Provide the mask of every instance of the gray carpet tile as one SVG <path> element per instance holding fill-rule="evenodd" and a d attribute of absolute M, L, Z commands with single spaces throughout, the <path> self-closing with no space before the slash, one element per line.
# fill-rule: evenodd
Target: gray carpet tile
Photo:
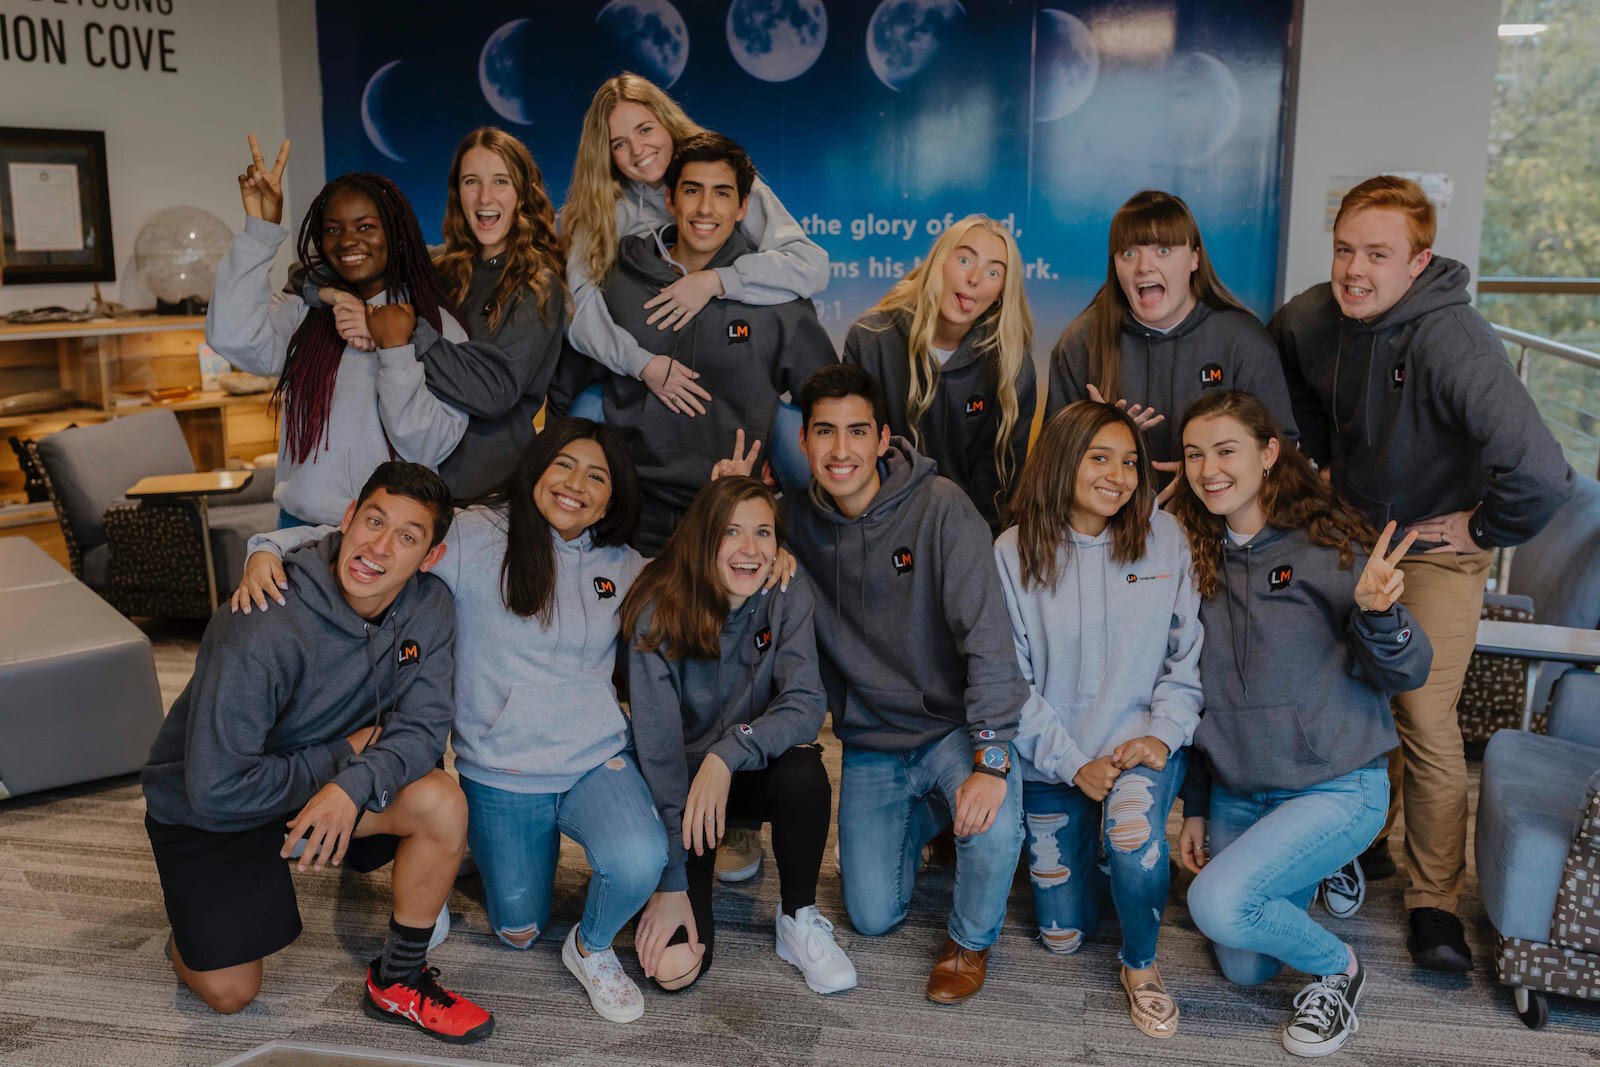
<path fill-rule="evenodd" d="M 564 842 L 551 930 L 527 952 L 512 951 L 493 938 L 470 878 L 451 897 L 454 933 L 431 957 L 447 985 L 474 996 L 497 1014 L 496 1032 L 483 1044 L 461 1049 L 369 1020 L 359 1012 L 363 966 L 380 948 L 388 914 L 387 876 L 332 871 L 296 877 L 306 931 L 294 945 L 268 961 L 261 998 L 237 1016 L 218 1018 L 178 984 L 162 956 L 168 931 L 156 874 L 142 827 L 143 807 L 136 779 L 129 777 L 0 803 L 0 1064 L 10 1067 L 150 1067 L 215 1065 L 273 1040 L 512 1064 L 884 1064 L 1286 1064 L 1277 1036 L 1301 979 L 1283 976 L 1254 989 L 1233 988 L 1220 978 L 1183 905 L 1187 875 L 1177 875 L 1160 947 L 1162 971 L 1183 1012 L 1179 1035 L 1168 1041 L 1149 1040 L 1132 1028 L 1118 984 L 1114 918 L 1073 958 L 1049 955 L 1033 938 L 1027 878 L 1019 877 L 985 991 L 963 1007 L 938 1007 L 922 997 L 927 971 L 942 941 L 953 874 L 937 868 L 921 876 L 909 919 L 898 931 L 879 939 L 860 938 L 847 926 L 831 861 L 824 866 L 818 901 L 861 974 L 859 989 L 819 998 L 773 953 L 771 922 L 779 888 L 770 856 L 755 880 L 719 889 L 716 904 L 718 946 L 715 969 L 692 991 L 670 996 L 647 988 L 645 1019 L 625 1027 L 600 1021 L 559 959 L 560 942 L 581 911 L 587 871 L 580 848 Z M 1362 913 L 1337 928 L 1355 944 L 1372 976 L 1360 1011 L 1361 1031 L 1336 1062 L 1347 1064 L 1592 1064 L 1600 1062 L 1600 1005 L 1553 997 L 1551 1025 L 1539 1034 L 1524 1029 L 1489 967 L 1490 932 L 1470 873 L 1464 911 L 1478 967 L 1470 976 L 1417 972 L 1407 955 L 1399 880 L 1374 883 Z M 158 671 L 168 706 L 185 683 L 198 641 L 193 627 L 156 629 Z M 639 977 L 627 932 L 618 941 L 625 968 Z M 829 766 L 837 781 L 838 744 L 828 737 Z"/>

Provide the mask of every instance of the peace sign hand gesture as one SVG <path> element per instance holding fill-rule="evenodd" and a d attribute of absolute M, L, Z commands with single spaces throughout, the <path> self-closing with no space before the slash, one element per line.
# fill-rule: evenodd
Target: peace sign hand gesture
<path fill-rule="evenodd" d="M 1381 613 L 1388 611 L 1402 596 L 1404 589 L 1404 574 L 1397 566 L 1417 539 L 1417 532 L 1411 529 L 1391 554 L 1389 548 L 1392 536 L 1398 526 L 1392 520 L 1383 529 L 1354 590 L 1354 597 L 1358 607 L 1365 612 Z"/>
<path fill-rule="evenodd" d="M 281 222 L 283 204 L 282 179 L 291 147 L 290 140 L 284 139 L 272 168 L 267 170 L 258 140 L 253 133 L 247 139 L 253 160 L 245 173 L 237 176 L 246 215 L 276 224 Z"/>
<path fill-rule="evenodd" d="M 763 443 L 756 438 L 746 453 L 744 429 L 740 428 L 736 430 L 736 439 L 731 457 L 719 460 L 712 468 L 710 480 L 714 481 L 722 477 L 737 476 L 753 476 L 756 469 L 756 462 Z"/>

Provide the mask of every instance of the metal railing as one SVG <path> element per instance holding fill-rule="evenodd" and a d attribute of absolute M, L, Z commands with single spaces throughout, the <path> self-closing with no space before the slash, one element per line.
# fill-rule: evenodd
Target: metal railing
<path fill-rule="evenodd" d="M 1519 378 L 1528 389 L 1548 426 L 1567 451 L 1576 468 L 1583 459 L 1590 459 L 1586 466 L 1600 478 L 1600 411 L 1589 410 L 1583 398 L 1591 395 L 1600 399 L 1600 373 L 1593 376 L 1587 389 L 1549 373 L 1535 376 L 1534 354 L 1549 356 L 1592 372 L 1600 371 L 1600 353 L 1494 323 L 1494 329 L 1503 342 L 1518 349 L 1515 362 Z M 1569 395 L 1565 398 L 1553 394 L 1551 386 L 1567 386 Z"/>
<path fill-rule="evenodd" d="M 1477 288 L 1480 293 L 1493 294 L 1541 294 L 1586 295 L 1600 294 L 1600 278 L 1545 278 L 1513 276 L 1494 276 L 1479 278 Z"/>

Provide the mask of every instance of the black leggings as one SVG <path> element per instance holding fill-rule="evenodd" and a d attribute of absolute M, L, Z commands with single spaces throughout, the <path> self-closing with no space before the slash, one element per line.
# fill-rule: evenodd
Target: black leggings
<path fill-rule="evenodd" d="M 822 763 L 820 744 L 794 746 L 763 769 L 733 774 L 730 786 L 726 820 L 730 827 L 759 829 L 763 823 L 772 823 L 772 848 L 779 874 L 782 911 L 792 917 L 799 909 L 813 905 L 831 817 L 831 784 Z M 708 849 L 702 857 L 690 852 L 686 869 L 689 899 L 704 952 L 699 972 L 702 977 L 711 967 L 715 934 L 712 907 L 716 850 Z M 687 933 L 680 927 L 668 944 L 686 943 Z"/>

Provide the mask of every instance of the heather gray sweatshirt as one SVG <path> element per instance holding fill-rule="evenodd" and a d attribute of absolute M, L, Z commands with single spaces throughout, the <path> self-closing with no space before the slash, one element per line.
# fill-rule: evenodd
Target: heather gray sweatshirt
<path fill-rule="evenodd" d="M 249 829 L 294 814 L 325 784 L 336 783 L 360 807 L 383 811 L 401 788 L 428 773 L 443 755 L 453 709 L 455 607 L 444 584 L 424 573 L 411 578 L 379 622 L 361 618 L 344 598 L 332 570 L 342 539 L 337 532 L 286 555 L 287 605 L 243 616 L 220 606 L 205 630 L 192 678 L 162 725 L 141 776 L 148 812 L 158 822 L 221 832 Z M 357 729 L 380 724 L 379 738 L 358 756 L 345 738 Z"/>
<path fill-rule="evenodd" d="M 917 449 L 936 463 L 938 473 L 964 488 L 995 535 L 1003 528 L 1003 513 L 1027 452 L 1032 422 L 1037 406 L 1036 380 L 1031 351 L 1025 358 L 1015 381 L 1019 411 L 1006 445 L 1009 462 L 1009 483 L 1003 489 L 995 449 L 1001 418 L 996 367 L 998 356 L 981 353 L 976 346 L 992 333 L 990 326 L 972 328 L 941 368 L 932 403 L 920 421 Z M 911 365 L 907 341 L 909 315 L 870 312 L 853 325 L 845 340 L 843 360 L 864 367 L 884 386 L 890 432 L 908 439 L 914 439 L 907 412 Z"/>
<path fill-rule="evenodd" d="M 1128 564 L 1112 560 L 1110 530 L 1093 537 L 1068 529 L 1070 544 L 1054 592 L 1036 584 L 1024 589 L 1016 526 L 1002 533 L 995 548 L 1019 663 L 1030 690 L 1015 743 L 1024 779 L 1071 784 L 1082 766 L 1136 737 L 1156 736 L 1173 752 L 1190 743 L 1200 719 L 1202 631 L 1186 536 L 1171 515 L 1157 510 L 1142 559 Z"/>
<path fill-rule="evenodd" d="M 787 592 L 760 592 L 729 613 L 721 631 L 719 659 L 668 659 L 662 650 L 642 652 L 636 644 L 653 619 L 654 604 L 646 608 L 630 641 L 627 664 L 631 715 L 641 772 L 650 787 L 667 830 L 669 858 L 659 886 L 661 892 L 686 891 L 686 851 L 682 844 L 682 815 L 690 785 L 707 755 L 714 752 L 733 773 L 760 769 L 793 746 L 815 742 L 825 715 L 825 699 L 819 675 L 813 623 L 814 594 L 804 574 L 796 573 Z"/>
<path fill-rule="evenodd" d="M 1245 545 L 1222 544 L 1222 583 L 1218 593 L 1200 604 L 1206 638 L 1200 664 L 1206 708 L 1192 744 L 1205 758 L 1192 760 L 1183 793 L 1186 816 L 1206 815 L 1211 775 L 1230 793 L 1307 789 L 1374 762 L 1398 744 L 1390 708 L 1390 696 L 1422 686 L 1432 663 L 1431 641 L 1401 604 L 1382 614 L 1366 614 L 1355 605 L 1354 591 L 1367 558 L 1358 554 L 1349 570 L 1339 567 L 1337 549 L 1312 545 L 1303 531 L 1265 528 Z"/>
<path fill-rule="evenodd" d="M 660 235 L 626 238 L 620 243 L 617 268 L 604 285 L 605 300 L 615 321 L 637 337 L 663 337 L 664 350 L 700 375 L 698 383 L 712 395 L 704 414 L 690 419 L 669 410 L 636 378 L 607 373 L 603 397 L 605 421 L 633 430 L 632 449 L 639 476 L 641 494 L 674 508 L 686 508 L 708 479 L 712 464 L 731 453 L 737 429 L 744 429 L 747 438 L 770 442 L 772 424 L 781 393 L 796 393 L 809 374 L 837 360 L 835 351 L 809 299 L 757 307 L 723 299 L 709 303 L 684 330 L 661 335 L 647 320 L 646 300 L 682 274 L 665 251 L 677 239 L 674 228 Z M 734 263 L 751 250 L 745 239 L 735 232 L 711 261 L 713 267 Z"/>
<path fill-rule="evenodd" d="M 756 178 L 748 200 L 748 212 L 736 231 L 746 239 L 745 250 L 736 258 L 714 267 L 725 291 L 723 300 L 750 305 L 782 304 L 798 299 L 808 299 L 826 286 L 830 277 L 826 251 L 809 239 L 764 180 Z M 567 335 L 575 348 L 617 374 L 638 378 L 653 355 L 666 354 L 671 334 L 659 332 L 652 326 L 648 335 L 634 333 L 612 313 L 600 290 L 606 279 L 590 279 L 585 272 L 581 245 L 583 234 L 571 234 L 567 279 L 573 295 L 574 313 Z M 629 181 L 615 205 L 617 238 L 649 235 L 675 221 L 667 207 L 665 187 L 655 188 Z M 712 310 L 719 301 L 713 300 L 702 313 Z"/>
<path fill-rule="evenodd" d="M 814 481 L 808 494 L 786 493 L 783 502 L 789 546 L 818 588 L 817 635 L 823 679 L 837 734 L 845 744 L 881 751 L 906 751 L 939 739 L 964 726 L 975 744 L 1011 741 L 1016 733 L 1020 709 L 1029 692 L 1020 674 L 987 526 L 958 485 L 935 474 L 933 463 L 897 436 L 879 465 L 880 489 L 861 516 L 848 519 Z"/>
<path fill-rule="evenodd" d="M 288 513 L 316 523 L 337 524 L 375 467 L 394 457 L 436 468 L 454 451 L 467 425 L 467 416 L 434 397 L 425 386 L 423 366 L 416 358 L 414 344 L 367 353 L 346 346 L 339 366 L 322 446 L 306 463 L 292 460 L 281 432 L 274 502 Z M 277 376 L 284 370 L 291 338 L 308 311 L 301 296 L 272 291 L 269 274 L 278 249 L 289 233 L 284 227 L 250 217 L 218 266 L 215 293 L 206 318 L 206 342 L 233 366 L 255 374 Z M 466 334 L 454 319 L 442 312 L 442 335 L 452 341 L 466 341 Z M 373 302 L 388 302 L 390 294 L 382 294 Z"/>
<path fill-rule="evenodd" d="M 617 658 L 620 605 L 644 561 L 628 546 L 596 547 L 587 531 L 568 543 L 552 533 L 556 567 L 555 600 L 548 623 L 518 616 L 506 608 L 502 593 L 502 566 L 508 545 L 505 511 L 479 507 L 459 511 L 447 538 L 448 551 L 432 572 L 452 590 L 460 623 L 456 643 L 456 704 L 453 739 L 458 773 L 484 785 L 524 793 L 565 793 L 586 773 L 629 747 L 628 723 L 618 703 L 612 677 Z M 322 533 L 304 526 L 254 536 L 249 550 L 281 553 Z"/>
<path fill-rule="evenodd" d="M 1308 289 L 1279 310 L 1268 327 L 1279 344 L 1305 452 L 1331 472 L 1333 485 L 1378 528 L 1393 519 L 1402 526 L 1451 512 L 1473 511 L 1468 527 L 1474 542 L 1485 548 L 1521 544 L 1536 535 L 1574 492 L 1575 475 L 1507 359 L 1503 345 L 1488 322 L 1469 305 L 1467 266 L 1437 255 L 1396 305 L 1369 323 L 1348 319 L 1340 313 L 1329 282 Z M 1412 551 L 1423 552 L 1433 544 L 1419 541 Z"/>
<path fill-rule="evenodd" d="M 1152 460 L 1162 462 L 1182 459 L 1180 429 L 1183 415 L 1190 405 L 1207 391 L 1237 389 L 1257 396 L 1267 407 L 1292 442 L 1296 436 L 1295 415 L 1272 340 L 1252 313 L 1230 309 L 1218 310 L 1202 301 L 1175 327 L 1164 334 L 1139 322 L 1130 312 L 1124 314 L 1119 335 L 1119 397 L 1105 398 L 1113 402 L 1122 398 L 1152 407 L 1167 417 L 1163 423 L 1144 432 Z M 1051 355 L 1050 381 L 1045 413 L 1047 419 L 1067 404 L 1088 398 L 1089 372 L 1088 329 L 1080 318 L 1064 331 Z"/>

